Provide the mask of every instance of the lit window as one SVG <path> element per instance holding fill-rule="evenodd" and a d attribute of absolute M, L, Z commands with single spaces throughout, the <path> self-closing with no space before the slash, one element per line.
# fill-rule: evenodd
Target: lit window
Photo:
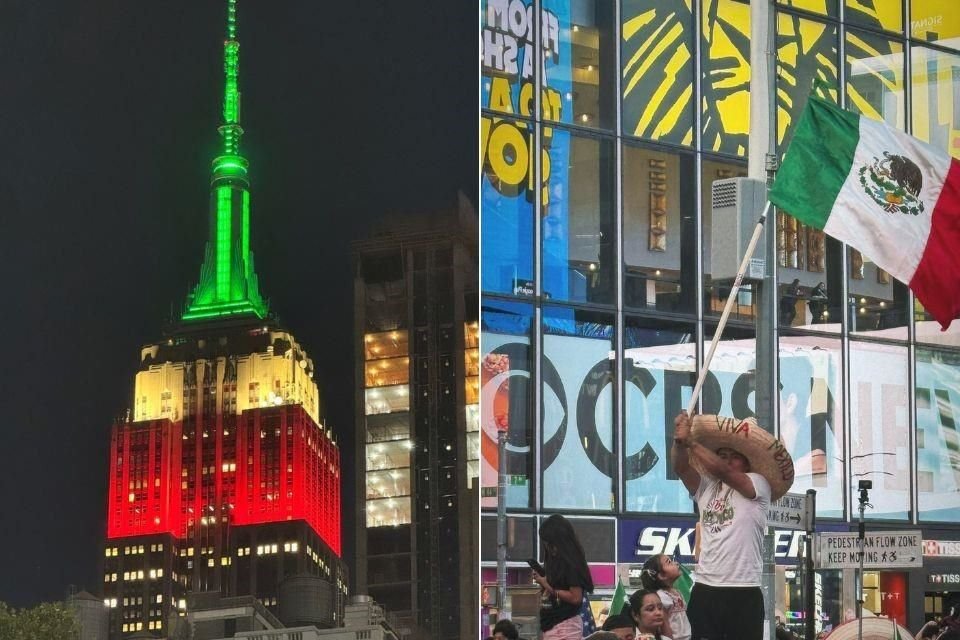
<path fill-rule="evenodd" d="M 179 599 L 178 603 L 178 607 L 181 611 L 186 609 L 186 600 L 184 599 Z"/>
<path fill-rule="evenodd" d="M 138 553 L 142 554 L 145 552 L 145 548 L 144 545 L 140 545 L 138 549 Z"/>
<path fill-rule="evenodd" d="M 123 580 L 126 581 L 130 579 L 129 574 L 129 572 L 124 572 L 123 576 Z"/>
<path fill-rule="evenodd" d="M 105 574 L 104 578 L 104 582 L 109 582 L 110 580 L 110 574 Z"/>
<path fill-rule="evenodd" d="M 125 546 L 124 549 L 124 555 L 129 555 L 130 553 L 130 548 L 129 546 Z"/>
<path fill-rule="evenodd" d="M 158 578 L 162 578 L 163 576 L 163 569 L 161 568 L 162 569 L 158 569 L 156 573 Z"/>
<path fill-rule="evenodd" d="M 207 566 L 209 567 L 213 567 L 215 566 L 215 562 L 214 558 L 208 558 Z"/>
<path fill-rule="evenodd" d="M 106 548 L 105 551 L 105 555 L 106 557 L 110 557 L 111 555 L 111 550 L 108 548 Z"/>
<path fill-rule="evenodd" d="M 163 545 L 162 543 L 158 543 L 157 546 L 157 551 L 162 552 L 163 550 Z"/>
<path fill-rule="evenodd" d="M 162 594 L 158 594 L 156 597 L 156 603 L 160 604 L 163 600 L 163 596 Z"/>
<path fill-rule="evenodd" d="M 259 556 L 264 554 L 264 548 L 262 545 L 258 545 L 257 550 L 257 555 Z"/>
<path fill-rule="evenodd" d="M 290 551 L 296 553 L 298 550 L 298 542 L 295 541 L 290 543 L 291 548 Z"/>
<path fill-rule="evenodd" d="M 187 550 L 187 555 L 191 557 L 194 555 L 194 549 L 193 547 L 189 547 Z"/>
<path fill-rule="evenodd" d="M 137 622 L 136 625 L 136 630 L 139 631 L 143 629 L 143 623 L 141 622 Z"/>
<path fill-rule="evenodd" d="M 143 570 L 139 570 L 137 573 L 137 579 L 141 579 L 140 580 L 144 579 L 144 572 Z"/>
<path fill-rule="evenodd" d="M 278 544 L 272 544 L 271 547 L 271 553 L 275 553 L 274 554 L 278 552 Z"/>
<path fill-rule="evenodd" d="M 122 630 L 123 632 L 127 632 L 128 630 L 128 624 L 124 623 L 122 626 Z"/>
<path fill-rule="evenodd" d="M 150 579 L 156 579 L 157 577 L 157 572 L 154 568 L 149 571 L 149 575 Z"/>

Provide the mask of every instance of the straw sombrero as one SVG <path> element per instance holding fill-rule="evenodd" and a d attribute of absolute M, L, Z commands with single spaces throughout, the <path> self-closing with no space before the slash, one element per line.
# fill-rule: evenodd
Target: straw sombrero
<path fill-rule="evenodd" d="M 895 640 L 899 637 L 903 640 L 908 640 L 914 637 L 910 631 L 896 623 L 892 618 L 870 617 L 863 617 L 862 622 L 863 640 Z M 859 631 L 859 620 L 851 620 L 835 627 L 827 636 L 827 640 L 857 640 Z"/>
<path fill-rule="evenodd" d="M 695 415 L 692 419 L 690 439 L 713 451 L 723 447 L 734 449 L 749 460 L 751 471 L 761 474 L 771 485 L 771 500 L 777 500 L 790 490 L 794 479 L 794 467 L 792 459 L 782 442 L 758 425 L 754 418 L 739 419 L 712 415 Z M 696 459 L 692 458 L 690 463 L 696 466 Z"/>

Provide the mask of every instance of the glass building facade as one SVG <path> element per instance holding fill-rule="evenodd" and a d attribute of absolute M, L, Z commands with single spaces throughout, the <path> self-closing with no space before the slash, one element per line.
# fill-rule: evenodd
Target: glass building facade
<path fill-rule="evenodd" d="M 592 538 L 586 549 L 601 591 L 661 547 L 685 557 L 694 505 L 668 461 L 673 418 L 686 404 L 730 289 L 730 279 L 712 278 L 711 249 L 713 181 L 747 175 L 751 69 L 749 2 L 731 0 L 481 0 L 481 273 L 480 404 L 481 554 L 485 582 L 491 582 L 496 558 L 497 427 L 509 425 L 506 460 L 510 581 L 527 581 L 524 559 L 537 552 L 537 518 L 561 511 Z M 960 446 L 954 414 L 960 407 L 960 328 L 941 331 L 907 289 L 863 255 L 777 210 L 776 219 L 777 343 L 780 393 L 775 431 L 792 453 L 798 471 L 791 493 L 816 489 L 819 527 L 838 532 L 856 528 L 858 479 L 872 479 L 868 527 L 922 530 L 924 538 L 952 550 L 960 515 Z M 854 112 L 878 119 L 960 157 L 960 16 L 948 0 L 781 0 L 773 3 L 776 58 L 774 79 L 776 157 L 782 158 L 811 89 Z M 706 380 L 700 411 L 746 418 L 755 411 L 753 378 L 758 356 L 754 332 L 759 300 L 749 285 L 740 290 Z M 880 571 L 864 583 L 876 587 L 875 609 L 913 628 L 954 597 L 917 571 Z M 838 623 L 853 600 L 853 572 L 822 570 L 817 573 L 820 626 Z M 799 535 L 779 531 L 777 606 L 788 619 L 797 608 Z M 947 575 L 960 572 L 960 556 L 931 552 L 924 566 Z"/>

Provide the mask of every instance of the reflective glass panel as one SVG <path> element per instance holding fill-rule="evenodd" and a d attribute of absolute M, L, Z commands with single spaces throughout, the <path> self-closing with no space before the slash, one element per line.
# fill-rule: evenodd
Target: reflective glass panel
<path fill-rule="evenodd" d="M 494 111 L 531 117 L 534 106 L 534 74 L 538 49 L 535 45 L 532 0 L 480 0 L 481 48 L 481 106 Z"/>
<path fill-rule="evenodd" d="M 484 291 L 520 295 L 534 295 L 534 233 L 533 220 L 535 188 L 533 184 L 535 173 L 530 161 L 533 155 L 530 151 L 534 138 L 532 125 L 520 121 L 483 115 L 481 119 L 481 144 L 483 158 L 481 182 L 481 250 L 483 257 L 481 268 L 481 286 Z"/>
<path fill-rule="evenodd" d="M 838 11 L 838 0 L 777 0 L 778 4 L 784 6 L 803 10 L 825 16 L 836 16 Z"/>
<path fill-rule="evenodd" d="M 903 130 L 905 121 L 904 75 L 905 65 L 902 43 L 873 35 L 866 32 L 850 29 L 845 34 L 846 109 L 862 114 L 872 119 L 882 121 L 895 128 Z"/>
<path fill-rule="evenodd" d="M 622 122 L 624 134 L 648 139 L 687 145 L 694 144 L 694 25 L 690 2 L 686 0 L 621 0 L 621 54 Z"/>
<path fill-rule="evenodd" d="M 866 27 L 876 30 L 884 30 L 902 34 L 903 28 L 903 0 L 889 0 L 881 3 L 874 0 L 845 0 L 845 19 L 847 23 Z"/>
<path fill-rule="evenodd" d="M 615 507 L 613 484 L 617 461 L 613 432 L 614 402 L 614 328 L 612 315 L 582 311 L 564 307 L 544 306 L 543 311 L 543 354 L 541 360 L 542 390 L 542 426 L 541 465 L 543 476 L 543 505 L 545 509 L 570 508 L 608 512 Z"/>
<path fill-rule="evenodd" d="M 715 268 L 713 264 L 712 238 L 714 233 L 721 234 L 733 234 L 732 228 L 729 222 L 737 215 L 734 206 L 725 207 L 725 217 L 718 216 L 715 225 L 713 216 L 714 200 L 714 185 L 716 181 L 746 176 L 747 170 L 744 165 L 717 161 L 705 158 L 702 163 L 703 173 L 700 194 L 702 201 L 703 229 L 703 258 L 705 306 L 704 316 L 720 316 L 731 291 L 733 280 L 736 274 L 748 241 L 753 232 L 752 227 L 745 231 L 746 237 L 736 250 L 727 251 L 717 256 L 723 260 Z M 731 319 L 751 320 L 755 315 L 756 302 L 749 282 L 744 281 L 739 291 L 731 312 Z M 718 209 L 723 204 L 718 197 L 717 203 Z M 758 220 L 762 211 L 757 211 L 755 215 Z"/>
<path fill-rule="evenodd" d="M 955 80 L 960 72 L 960 55 L 951 54 L 921 47 L 913 47 L 911 64 L 912 98 L 912 117 L 913 135 L 932 144 L 956 157 L 960 157 L 960 125 L 958 121 L 960 106 L 960 84 Z M 960 13 L 954 10 L 955 15 Z"/>
<path fill-rule="evenodd" d="M 612 304 L 615 296 L 613 277 L 616 271 L 615 256 L 613 161 L 612 145 L 610 141 L 577 135 L 555 127 L 549 141 L 545 137 L 544 145 L 549 147 L 549 171 L 542 223 L 542 268 L 544 296 L 554 299 Z"/>
<path fill-rule="evenodd" d="M 693 157 L 628 145 L 623 146 L 623 209 L 625 277 L 624 286 L 624 302 L 628 307 L 692 313 L 696 306 L 696 208 Z"/>
<path fill-rule="evenodd" d="M 480 416 L 480 478 L 482 507 L 496 507 L 499 462 L 498 437 L 499 431 L 505 429 L 507 433 L 505 465 L 508 478 L 506 505 L 511 508 L 527 508 L 531 506 L 534 454 L 532 365 L 533 309 L 531 305 L 484 298 L 481 311 Z"/>
<path fill-rule="evenodd" d="M 838 47 L 837 25 L 825 23 L 778 11 L 776 40 L 777 60 L 777 134 L 778 148 L 781 156 L 789 144 L 793 129 L 806 103 L 807 98 L 814 86 L 814 80 L 818 79 L 831 88 L 827 95 L 818 89 L 817 94 L 836 102 L 837 97 L 835 89 L 839 86 Z"/>
<path fill-rule="evenodd" d="M 870 502 L 873 506 L 864 514 L 867 519 L 906 519 L 910 514 L 910 470 L 907 347 L 901 346 L 850 341 L 850 398 L 851 416 L 850 435 L 851 447 L 849 459 L 851 476 L 850 501 L 853 511 L 857 504 L 859 480 L 872 480 L 873 488 L 869 493 Z"/>
<path fill-rule="evenodd" d="M 910 5 L 911 14 L 910 19 L 910 32 L 912 37 L 930 42 L 937 42 L 942 45 L 957 48 L 957 39 L 960 34 L 960 13 L 958 13 L 956 4 L 951 0 L 911 0 Z"/>
<path fill-rule="evenodd" d="M 796 477 L 790 493 L 803 493 L 809 488 L 817 491 L 817 517 L 843 518 L 844 457 L 841 398 L 841 353 L 839 340 L 810 336 L 782 335 L 779 346 L 780 392 L 779 418 L 780 436 L 794 460 Z"/>
<path fill-rule="evenodd" d="M 542 109 L 544 119 L 606 129 L 612 128 L 614 120 L 614 79 L 616 71 L 613 35 L 614 0 L 543 0 L 541 24 L 546 78 Z"/>
<path fill-rule="evenodd" d="M 704 0 L 701 18 L 702 25 L 701 38 L 701 108 L 702 146 L 704 150 L 733 154 L 743 157 L 747 154 L 750 110 L 749 91 L 750 75 L 750 6 L 738 0 Z"/>
<path fill-rule="evenodd" d="M 919 500 L 918 510 L 920 521 L 960 522 L 960 439 L 957 410 L 960 405 L 960 354 L 929 348 L 918 348 L 916 354 L 916 414 L 917 480 Z"/>
<path fill-rule="evenodd" d="M 625 510 L 630 511 L 669 513 L 691 513 L 693 503 L 679 476 L 673 471 L 670 461 L 674 417 L 684 407 L 682 393 L 686 386 L 688 399 L 695 361 L 695 329 L 693 324 L 682 324 L 650 319 L 628 317 L 624 330 L 624 447 L 622 461 L 625 484 Z"/>

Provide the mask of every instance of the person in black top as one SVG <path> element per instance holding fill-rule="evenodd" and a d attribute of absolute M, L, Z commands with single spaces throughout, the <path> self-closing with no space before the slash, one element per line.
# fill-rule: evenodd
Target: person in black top
<path fill-rule="evenodd" d="M 592 592 L 594 587 L 582 546 L 568 520 L 559 514 L 553 514 L 544 521 L 539 529 L 545 576 L 533 570 L 534 580 L 540 585 L 542 593 L 540 619 L 543 640 L 582 640 L 582 621 L 579 615 L 585 593 Z"/>

